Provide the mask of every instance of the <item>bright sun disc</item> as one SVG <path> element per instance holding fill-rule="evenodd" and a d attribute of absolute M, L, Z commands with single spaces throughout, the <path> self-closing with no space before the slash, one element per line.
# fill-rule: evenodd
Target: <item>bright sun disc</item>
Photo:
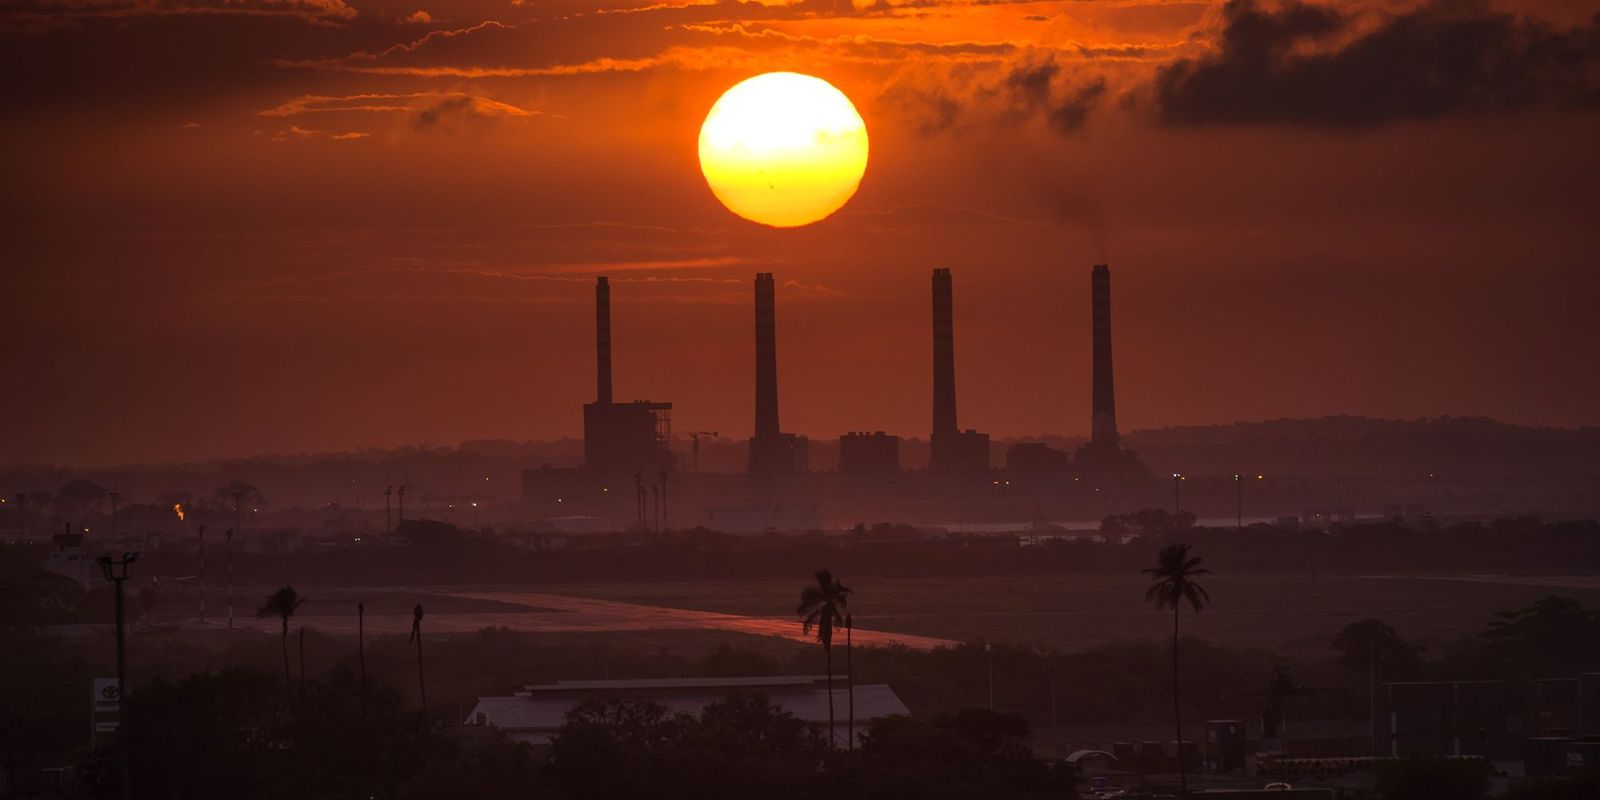
<path fill-rule="evenodd" d="M 844 94 L 822 79 L 790 72 L 773 72 L 750 78 L 727 90 L 709 111 L 699 135 L 699 155 L 702 171 L 713 193 L 729 210 L 746 219 L 775 227 L 796 227 L 822 220 L 842 207 L 855 193 L 866 168 L 869 141 L 862 117 Z"/>

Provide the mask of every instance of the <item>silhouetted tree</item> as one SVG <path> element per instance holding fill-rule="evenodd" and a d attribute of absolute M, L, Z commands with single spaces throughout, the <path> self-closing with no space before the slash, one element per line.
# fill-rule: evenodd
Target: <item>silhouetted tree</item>
<path fill-rule="evenodd" d="M 831 657 L 832 636 L 835 628 L 842 624 L 851 590 L 834 578 L 828 569 L 820 569 L 815 572 L 815 583 L 803 587 L 796 613 L 801 616 L 803 633 L 809 635 L 813 628 L 817 631 L 817 638 L 824 650 L 827 679 L 829 716 L 829 743 L 833 744 L 835 735 L 835 716 L 833 698 L 833 675 Z"/>
<path fill-rule="evenodd" d="M 288 644 L 289 621 L 305 601 L 291 585 L 287 585 L 270 594 L 256 613 L 257 617 L 262 618 L 278 617 L 281 622 L 281 637 L 285 688 L 289 688 L 292 682 Z"/>
<path fill-rule="evenodd" d="M 1491 768 L 1487 762 L 1436 758 L 1411 758 L 1379 767 L 1376 785 L 1378 795 L 1386 800 L 1480 800 L 1487 795 Z"/>
<path fill-rule="evenodd" d="M 265 497 L 257 487 L 241 480 L 235 479 L 215 490 L 213 496 L 225 508 L 230 509 L 234 508 L 235 495 L 239 495 L 239 501 L 242 509 L 246 509 L 260 505 L 265 502 Z"/>
<path fill-rule="evenodd" d="M 1524 608 L 1498 613 L 1488 629 L 1480 635 L 1491 651 L 1508 657 L 1571 667 L 1587 666 L 1600 655 L 1600 614 L 1583 606 L 1580 602 L 1568 596 L 1549 595 Z"/>
<path fill-rule="evenodd" d="M 413 624 L 408 642 L 414 642 L 416 651 L 420 701 L 425 727 L 427 724 L 427 696 L 423 657 L 421 623 L 424 616 L 423 606 L 419 603 L 414 605 L 413 614 Z"/>
<path fill-rule="evenodd" d="M 1187 794 L 1186 772 L 1181 721 L 1181 706 L 1179 694 L 1179 613 L 1185 602 L 1198 614 L 1209 601 L 1209 595 L 1196 579 L 1210 573 L 1200 566 L 1202 558 L 1190 556 L 1190 545 L 1174 543 L 1163 547 L 1158 556 L 1157 566 L 1143 571 L 1154 580 L 1146 593 L 1146 601 L 1154 604 L 1159 611 L 1171 607 L 1173 614 L 1173 707 L 1181 790 Z"/>
<path fill-rule="evenodd" d="M 88 514 L 98 514 L 107 494 L 106 489 L 99 484 L 92 481 L 77 479 L 63 484 L 53 496 L 57 512 L 62 518 L 81 522 Z"/>
<path fill-rule="evenodd" d="M 1372 663 L 1387 677 L 1398 680 L 1412 678 L 1421 660 L 1419 651 L 1403 639 L 1393 627 L 1375 618 L 1366 618 L 1348 624 L 1339 630 L 1330 643 L 1331 648 L 1338 653 L 1340 661 L 1353 671 L 1365 672 Z"/>

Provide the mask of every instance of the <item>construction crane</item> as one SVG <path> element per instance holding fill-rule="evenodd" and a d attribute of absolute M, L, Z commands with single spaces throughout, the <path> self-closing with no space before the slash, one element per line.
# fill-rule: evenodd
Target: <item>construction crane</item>
<path fill-rule="evenodd" d="M 714 439 L 721 435 L 717 432 L 711 431 L 692 431 L 685 434 L 691 438 L 692 446 L 692 472 L 699 473 L 699 442 L 701 436 L 707 436 Z"/>

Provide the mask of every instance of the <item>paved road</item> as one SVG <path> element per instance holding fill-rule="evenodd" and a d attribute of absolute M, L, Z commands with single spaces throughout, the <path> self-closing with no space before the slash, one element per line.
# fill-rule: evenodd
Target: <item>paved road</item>
<path fill-rule="evenodd" d="M 448 612 L 427 614 L 423 624 L 428 633 L 468 633 L 491 626 L 527 632 L 617 632 L 671 630 L 716 630 L 807 641 L 797 620 L 754 617 L 534 592 L 457 592 L 433 589 L 432 593 L 470 599 L 485 600 L 537 609 L 526 612 Z M 958 644 L 953 640 L 857 628 L 853 634 L 855 644 L 868 647 L 903 646 L 921 651 Z M 354 635 L 358 623 L 354 614 L 332 615 L 304 614 L 295 616 L 295 622 L 325 633 Z M 371 634 L 408 633 L 411 623 L 411 614 L 366 614 L 366 631 Z M 241 617 L 234 623 L 239 627 L 278 632 L 278 620 Z"/>

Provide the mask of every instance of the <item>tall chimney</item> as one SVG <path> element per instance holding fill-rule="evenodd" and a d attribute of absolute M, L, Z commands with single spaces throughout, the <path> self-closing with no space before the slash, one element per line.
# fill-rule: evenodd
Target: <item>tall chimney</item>
<path fill-rule="evenodd" d="M 613 400 L 612 379 L 610 308 L 610 297 L 608 279 L 602 276 L 597 278 L 596 291 L 597 356 L 597 404 L 611 404 Z"/>
<path fill-rule="evenodd" d="M 932 280 L 933 383 L 932 436 L 941 437 L 957 433 L 956 398 L 953 347 L 953 311 L 952 278 L 949 268 L 933 269 Z"/>
<path fill-rule="evenodd" d="M 755 438 L 775 442 L 780 435 L 777 376 L 775 317 L 775 285 L 772 273 L 758 273 L 755 280 L 756 386 Z"/>
<path fill-rule="evenodd" d="M 1093 376 L 1092 403 L 1092 444 L 1103 447 L 1119 447 L 1119 435 L 1116 422 L 1112 358 L 1111 298 L 1110 274 L 1108 265 L 1100 264 L 1092 268 L 1092 344 Z"/>

